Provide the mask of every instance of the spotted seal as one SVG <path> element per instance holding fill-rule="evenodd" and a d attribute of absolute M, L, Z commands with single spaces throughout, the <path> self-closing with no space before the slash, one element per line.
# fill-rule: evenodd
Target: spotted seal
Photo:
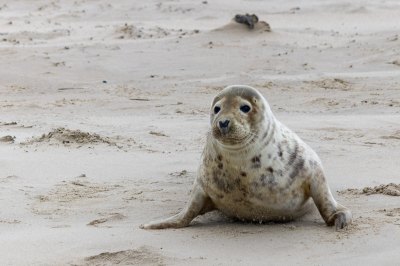
<path fill-rule="evenodd" d="M 182 228 L 186 226 L 197 216 L 213 210 L 218 210 L 227 215 L 244 220 L 257 221 L 288 221 L 299 217 L 310 211 L 313 201 L 327 225 L 343 228 L 352 223 L 352 214 L 349 209 L 337 203 L 331 193 L 326 180 L 321 162 L 317 154 L 291 130 L 279 122 L 274 116 L 266 100 L 256 89 L 246 86 L 235 85 L 223 89 L 213 100 L 210 112 L 210 129 L 189 201 L 184 209 L 178 214 L 170 218 L 157 222 L 153 222 L 139 226 L 144 229 Z"/>

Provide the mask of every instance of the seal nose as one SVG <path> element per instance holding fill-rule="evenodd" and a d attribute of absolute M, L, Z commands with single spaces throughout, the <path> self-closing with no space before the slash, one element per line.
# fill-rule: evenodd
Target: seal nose
<path fill-rule="evenodd" d="M 230 120 L 225 120 L 225 122 L 219 121 L 219 124 L 220 132 L 224 135 L 228 134 L 228 129 L 229 131 L 228 127 Z"/>
<path fill-rule="evenodd" d="M 224 124 L 222 121 L 219 121 L 219 125 L 221 129 L 226 128 L 228 127 L 230 120 L 225 120 Z"/>

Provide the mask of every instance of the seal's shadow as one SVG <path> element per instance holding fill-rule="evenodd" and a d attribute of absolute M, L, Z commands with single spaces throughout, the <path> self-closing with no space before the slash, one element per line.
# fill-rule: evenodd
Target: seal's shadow
<path fill-rule="evenodd" d="M 325 223 L 319 214 L 318 209 L 314 206 L 309 212 L 300 218 L 294 220 L 282 221 L 267 221 L 263 222 L 243 220 L 236 218 L 229 217 L 217 210 L 213 211 L 197 217 L 189 224 L 189 227 L 198 228 L 204 227 L 208 228 L 212 228 L 217 227 L 223 225 L 227 226 L 234 225 L 258 225 L 256 226 L 263 225 L 267 226 L 280 225 L 291 227 L 305 227 L 309 228 L 316 227 L 326 227 Z"/>

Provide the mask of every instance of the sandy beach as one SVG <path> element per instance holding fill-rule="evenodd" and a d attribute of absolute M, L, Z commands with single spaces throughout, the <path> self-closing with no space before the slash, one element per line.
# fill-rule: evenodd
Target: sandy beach
<path fill-rule="evenodd" d="M 398 265 L 400 258 L 400 42 L 400 3 L 396 1 L 314 1 L 202 0 L 139 1 L 117 0 L 69 1 L 0 1 L 0 265 Z M 329 185 L 336 200 L 353 211 L 354 224 L 346 230 L 336 230 L 326 226 L 317 210 L 292 222 L 263 224 L 233 221 L 216 211 L 197 217 L 186 229 L 142 230 L 140 224 L 172 216 L 184 208 L 194 181 L 209 124 L 209 115 L 212 99 L 221 89 L 234 84 L 250 85 L 260 91 L 268 101 L 276 118 L 297 133 L 321 158 Z M 235 14 L 255 13 L 260 20 L 253 29 L 232 20 Z"/>

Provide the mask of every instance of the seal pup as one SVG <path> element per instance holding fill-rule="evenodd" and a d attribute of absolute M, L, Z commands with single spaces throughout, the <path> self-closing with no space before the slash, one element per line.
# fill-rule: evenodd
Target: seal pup
<path fill-rule="evenodd" d="M 218 210 L 229 216 L 244 220 L 257 221 L 275 221 L 279 222 L 288 221 L 299 217 L 310 211 L 313 201 L 327 225 L 343 228 L 352 223 L 352 214 L 349 209 L 337 203 L 331 193 L 326 180 L 321 162 L 317 154 L 307 145 L 291 130 L 279 122 L 274 116 L 266 100 L 256 89 L 248 86 L 235 85 L 225 88 L 214 98 L 210 111 L 210 129 L 200 162 L 190 199 L 185 208 L 178 214 L 170 218 L 157 222 L 141 225 L 141 229 L 154 229 L 177 228 L 185 227 L 197 216 L 213 210 Z"/>

